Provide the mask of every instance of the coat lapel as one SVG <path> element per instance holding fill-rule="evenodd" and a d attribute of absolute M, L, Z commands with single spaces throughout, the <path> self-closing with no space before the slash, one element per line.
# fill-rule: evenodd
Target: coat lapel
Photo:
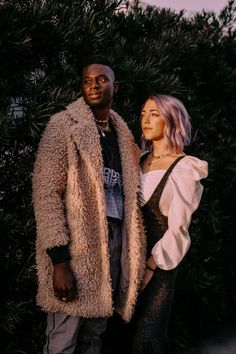
<path fill-rule="evenodd" d="M 103 161 L 99 135 L 94 118 L 94 116 L 89 106 L 85 103 L 83 98 L 81 98 L 71 104 L 67 108 L 67 113 L 73 122 L 70 128 L 70 131 L 72 139 L 75 143 L 80 155 L 82 159 L 86 164 L 93 175 L 102 186 L 103 184 Z"/>
<path fill-rule="evenodd" d="M 111 109 L 111 121 L 116 131 L 120 151 L 120 155 L 122 167 L 122 172 L 124 187 L 124 193 L 126 202 L 129 201 L 132 203 L 136 199 L 137 189 L 139 185 L 139 161 L 140 153 L 138 148 L 136 144 L 134 144 L 134 138 L 127 125 L 121 117 L 115 112 Z"/>

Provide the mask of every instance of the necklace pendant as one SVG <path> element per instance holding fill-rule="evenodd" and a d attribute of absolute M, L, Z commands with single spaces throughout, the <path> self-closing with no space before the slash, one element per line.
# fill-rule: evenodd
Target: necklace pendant
<path fill-rule="evenodd" d="M 106 136 L 106 135 L 103 129 L 99 127 L 98 127 L 100 132 L 103 138 L 104 137 Z"/>

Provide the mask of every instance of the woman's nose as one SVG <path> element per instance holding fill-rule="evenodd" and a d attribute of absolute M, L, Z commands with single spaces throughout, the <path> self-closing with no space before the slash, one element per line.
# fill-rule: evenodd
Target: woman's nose
<path fill-rule="evenodd" d="M 144 123 L 149 124 L 150 122 L 150 116 L 148 113 L 144 115 L 143 120 Z"/>

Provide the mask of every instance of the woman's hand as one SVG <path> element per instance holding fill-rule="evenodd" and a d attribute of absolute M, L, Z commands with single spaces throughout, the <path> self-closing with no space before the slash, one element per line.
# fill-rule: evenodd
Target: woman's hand
<path fill-rule="evenodd" d="M 140 289 L 140 294 L 143 291 L 148 284 L 152 278 L 154 273 L 155 272 L 151 270 L 147 268 L 146 268 L 144 276 L 142 280 L 141 286 Z"/>
<path fill-rule="evenodd" d="M 140 292 L 142 292 L 148 284 L 152 278 L 157 267 L 156 263 L 155 262 L 153 256 L 149 257 L 146 263 L 146 268 L 145 272 L 141 285 Z"/>

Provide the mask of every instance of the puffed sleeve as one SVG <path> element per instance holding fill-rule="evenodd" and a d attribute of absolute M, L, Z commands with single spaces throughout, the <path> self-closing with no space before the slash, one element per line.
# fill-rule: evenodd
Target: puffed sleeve
<path fill-rule="evenodd" d="M 207 162 L 191 156 L 186 156 L 177 164 L 169 177 L 168 183 L 171 190 L 171 199 L 168 212 L 168 228 L 163 236 L 155 245 L 152 250 L 152 254 L 158 267 L 165 270 L 170 270 L 175 268 L 181 261 L 187 252 L 191 242 L 188 230 L 191 220 L 193 212 L 198 208 L 201 199 L 203 188 L 200 182 L 201 178 L 206 178 L 208 174 L 208 166 Z M 165 188 L 163 192 L 165 194 Z"/>

